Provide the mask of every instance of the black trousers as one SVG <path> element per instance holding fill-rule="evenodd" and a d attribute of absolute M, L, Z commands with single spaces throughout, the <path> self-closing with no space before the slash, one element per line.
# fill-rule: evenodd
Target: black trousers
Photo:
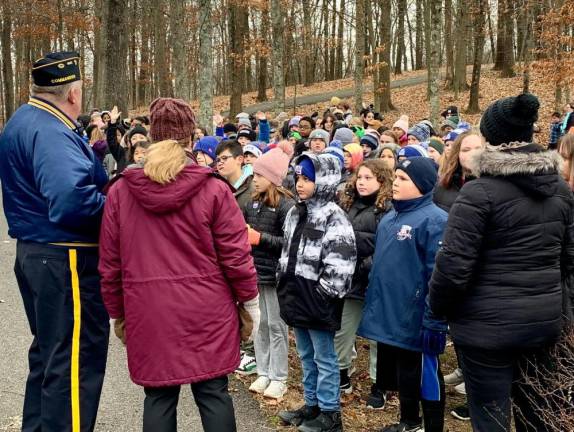
<path fill-rule="evenodd" d="M 109 317 L 103 304 L 97 268 L 98 260 L 98 247 L 69 247 L 38 244 L 18 241 L 15 272 L 30 328 L 34 338 L 29 350 L 29 374 L 27 379 L 23 411 L 22 432 L 70 432 L 90 431 L 94 429 L 106 364 L 109 335 Z"/>
<path fill-rule="evenodd" d="M 463 371 L 472 424 L 474 432 L 505 432 L 510 431 L 512 401 L 514 405 L 515 428 L 517 432 L 543 432 L 548 430 L 534 407 L 539 397 L 523 378 L 521 371 L 527 376 L 533 372 L 533 368 L 539 364 L 545 366 L 548 370 L 552 370 L 546 349 L 525 352 L 513 351 L 493 351 L 469 347 L 459 346 L 458 351 L 460 364 Z"/>
<path fill-rule="evenodd" d="M 198 406 L 204 431 L 209 432 L 236 432 L 236 427 L 233 403 L 228 391 L 228 376 L 224 376 L 196 383 L 191 384 L 192 391 L 196 405 Z M 177 432 L 177 407 L 179 399 L 180 386 L 144 388 L 145 394 L 143 421 L 143 432 Z"/>
<path fill-rule="evenodd" d="M 376 385 L 383 391 L 398 391 L 400 403 L 400 421 L 412 425 L 420 424 L 419 405 L 422 405 L 424 428 L 425 432 L 442 432 L 444 427 L 445 389 L 443 378 L 439 363 L 438 376 L 440 387 L 440 401 L 425 401 L 421 397 L 422 361 L 422 353 L 403 349 L 385 344 L 377 343 L 377 370 Z"/>

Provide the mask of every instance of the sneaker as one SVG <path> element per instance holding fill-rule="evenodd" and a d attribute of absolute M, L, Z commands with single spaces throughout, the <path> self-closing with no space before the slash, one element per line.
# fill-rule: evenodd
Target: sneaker
<path fill-rule="evenodd" d="M 343 428 L 341 414 L 339 411 L 335 411 L 331 412 L 321 412 L 319 416 L 314 419 L 306 420 L 298 427 L 298 431 L 303 432 L 342 432 Z"/>
<path fill-rule="evenodd" d="M 455 418 L 464 421 L 470 421 L 470 417 L 469 410 L 467 405 L 463 405 L 456 407 L 451 411 L 451 415 Z"/>
<path fill-rule="evenodd" d="M 266 398 L 276 399 L 280 399 L 284 396 L 287 391 L 287 386 L 283 381 L 278 381 L 272 380 L 266 389 L 263 394 Z"/>
<path fill-rule="evenodd" d="M 400 423 L 394 424 L 386 427 L 381 430 L 381 432 L 424 432 L 424 430 L 421 424 L 413 425 L 408 425 L 407 423 L 401 422 Z"/>
<path fill-rule="evenodd" d="M 241 359 L 240 365 L 235 372 L 241 375 L 251 375 L 256 373 L 257 371 L 256 359 L 246 354 L 244 354 Z"/>
<path fill-rule="evenodd" d="M 386 392 L 373 385 L 371 388 L 371 392 L 366 402 L 366 406 L 368 409 L 379 410 L 383 410 L 385 406 L 386 402 Z"/>
<path fill-rule="evenodd" d="M 444 377 L 444 381 L 445 385 L 456 386 L 464 382 L 463 373 L 461 369 L 460 368 L 456 368 L 453 372 L 449 374 Z"/>
<path fill-rule="evenodd" d="M 298 426 L 302 424 L 306 420 L 311 420 L 319 416 L 321 412 L 318 406 L 309 406 L 305 405 L 300 408 L 296 410 L 286 411 L 280 411 L 277 416 L 280 418 L 284 425 L 289 425 Z"/>
<path fill-rule="evenodd" d="M 462 395 L 466 395 L 465 383 L 464 382 L 454 387 L 455 391 L 460 394 Z"/>
<path fill-rule="evenodd" d="M 260 394 L 264 392 L 270 384 L 270 382 L 271 382 L 269 378 L 265 376 L 259 376 L 251 385 L 249 388 L 249 391 Z"/>
<path fill-rule="evenodd" d="M 349 370 L 347 369 L 341 369 L 340 372 L 340 389 L 342 393 L 347 394 L 351 394 L 353 390 L 353 388 L 350 379 Z"/>

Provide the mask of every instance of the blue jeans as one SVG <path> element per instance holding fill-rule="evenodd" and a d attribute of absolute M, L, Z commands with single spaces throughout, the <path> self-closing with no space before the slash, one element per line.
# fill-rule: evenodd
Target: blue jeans
<path fill-rule="evenodd" d="M 297 349 L 301 360 L 303 372 L 304 400 L 307 406 L 318 406 L 323 411 L 340 411 L 340 378 L 338 360 L 334 344 L 335 332 L 298 328 L 294 328 Z"/>

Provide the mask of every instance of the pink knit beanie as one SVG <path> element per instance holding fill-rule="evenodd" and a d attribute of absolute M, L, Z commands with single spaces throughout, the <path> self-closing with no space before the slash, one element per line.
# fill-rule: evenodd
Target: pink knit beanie
<path fill-rule="evenodd" d="M 403 115 L 393 124 L 393 128 L 399 128 L 404 131 L 405 134 L 407 134 L 409 129 L 409 118 L 407 115 Z"/>
<path fill-rule="evenodd" d="M 154 142 L 170 139 L 177 140 L 183 140 L 193 137 L 196 126 L 196 120 L 195 115 L 189 104 L 182 99 L 164 98 L 159 97 L 150 104 L 150 133 L 151 137 Z"/>
<path fill-rule="evenodd" d="M 294 151 L 292 145 L 287 141 L 281 141 L 276 147 L 265 153 L 253 163 L 253 172 L 264 177 L 276 186 L 281 186 L 283 181 L 287 174 L 289 163 Z"/>

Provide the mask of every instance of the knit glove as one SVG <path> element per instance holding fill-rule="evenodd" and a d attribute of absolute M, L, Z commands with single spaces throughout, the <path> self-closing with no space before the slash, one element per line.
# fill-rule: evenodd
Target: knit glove
<path fill-rule="evenodd" d="M 125 318 L 116 318 L 113 323 L 114 330 L 115 336 L 119 338 L 124 345 L 126 344 L 125 339 Z"/>
<path fill-rule="evenodd" d="M 446 332 L 433 330 L 427 328 L 423 328 L 423 353 L 432 356 L 437 356 L 445 351 L 446 343 Z"/>
<path fill-rule="evenodd" d="M 256 246 L 260 244 L 261 237 L 261 233 L 255 230 L 250 227 L 248 227 L 248 236 L 249 244 L 252 246 Z"/>
<path fill-rule="evenodd" d="M 247 313 L 251 321 L 252 325 L 252 329 L 246 341 L 244 342 L 252 342 L 259 329 L 260 319 L 259 296 L 258 294 L 255 298 L 246 302 L 242 305 L 244 309 Z"/>

